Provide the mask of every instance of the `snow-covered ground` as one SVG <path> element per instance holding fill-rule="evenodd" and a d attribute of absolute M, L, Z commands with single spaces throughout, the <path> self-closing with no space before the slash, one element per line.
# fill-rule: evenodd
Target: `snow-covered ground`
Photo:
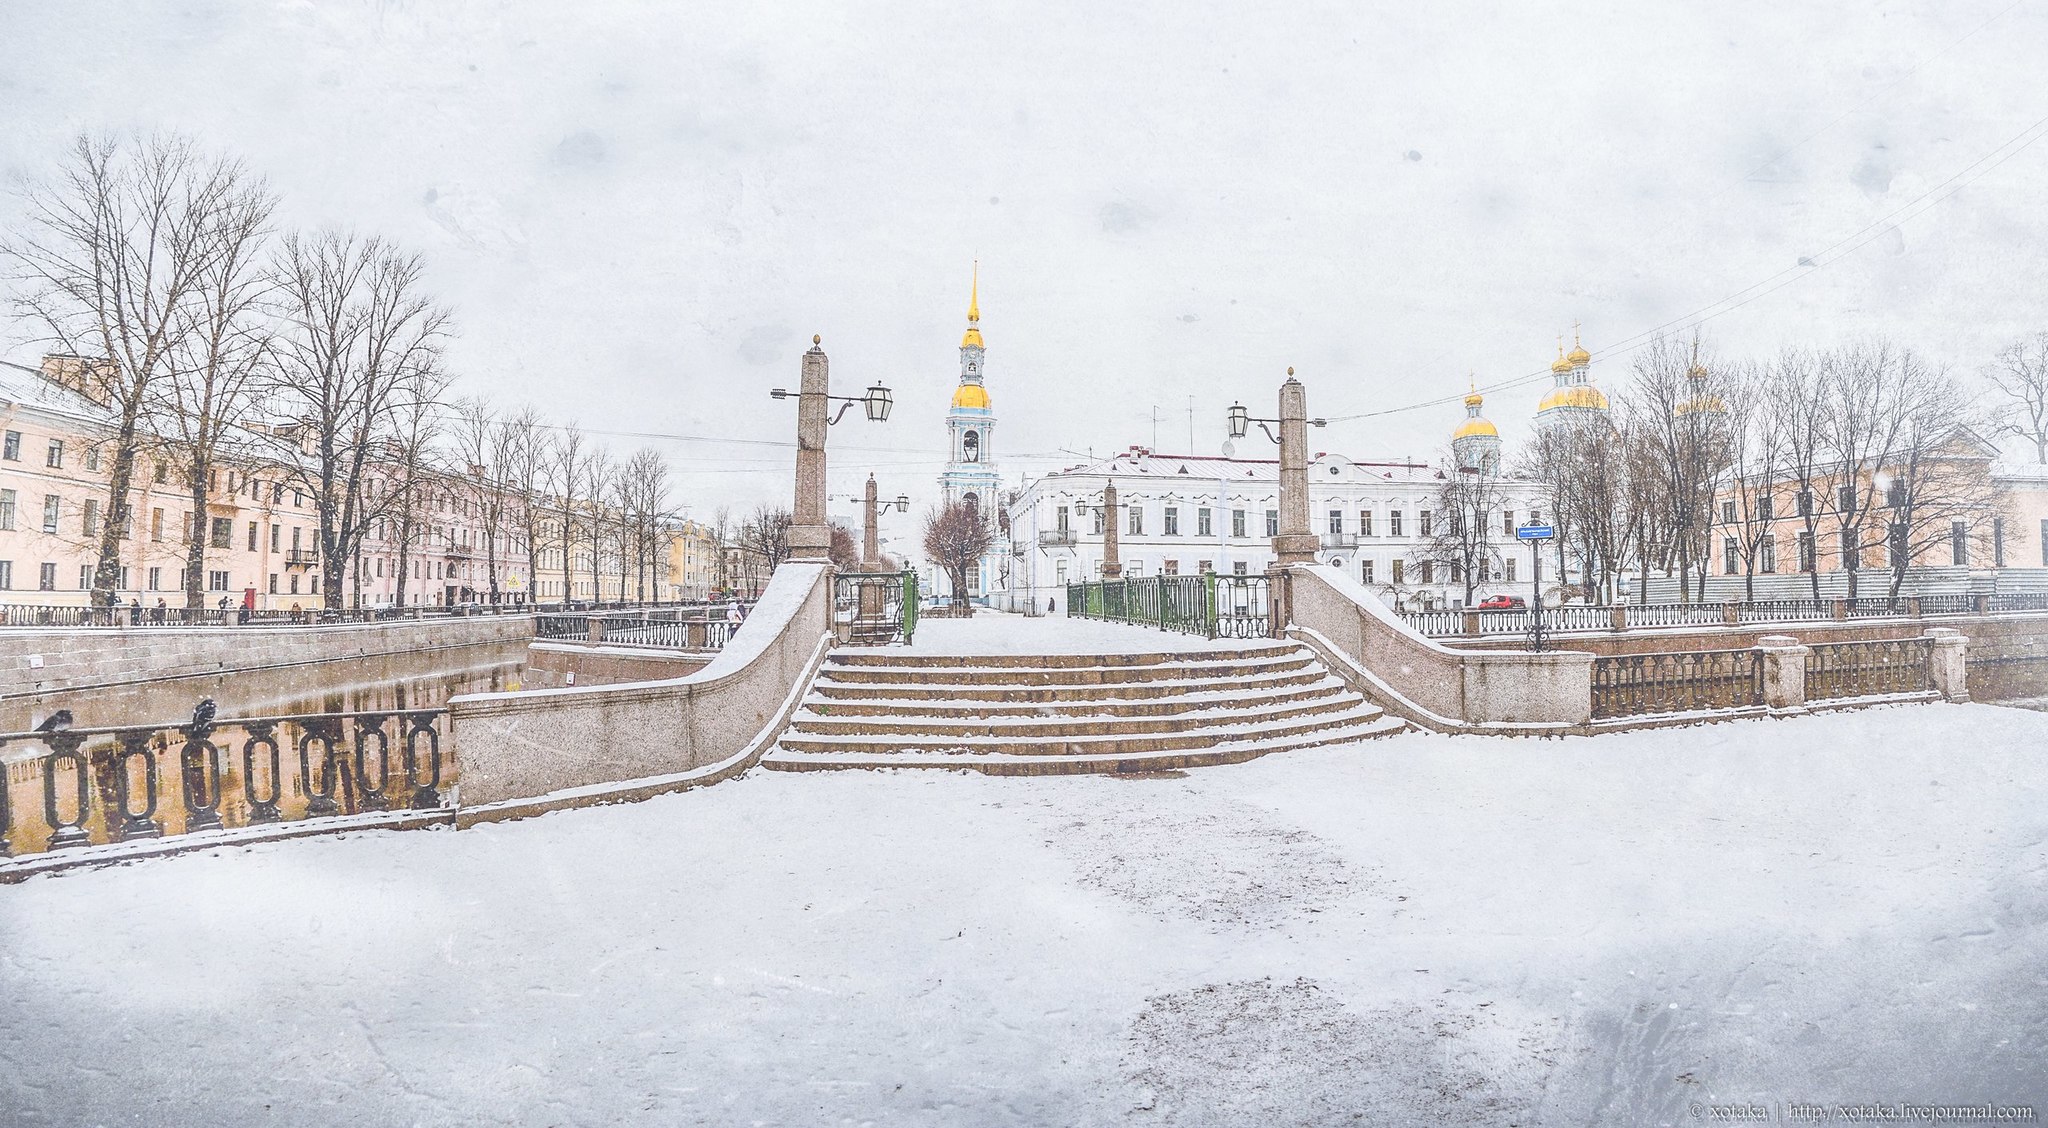
<path fill-rule="evenodd" d="M 764 773 L 678 797 L 454 833 L 367 834 L 178 858 L 0 889 L 0 1124 L 51 1124 L 1491 1125 L 1696 1124 L 1694 1106 L 1782 1102 L 1986 1101 L 2048 1109 L 2048 715 L 1994 707 L 1935 705 L 1551 742 L 1415 734 L 1170 777 L 1006 779 L 954 773 Z"/>
<path fill-rule="evenodd" d="M 1147 627 L 1058 616 L 1030 617 L 979 608 L 971 619 L 919 618 L 909 650 L 915 653 L 978 655 L 1021 655 L 1195 652 L 1220 649 L 1236 651 L 1278 645 L 1267 640 L 1209 639 Z"/>

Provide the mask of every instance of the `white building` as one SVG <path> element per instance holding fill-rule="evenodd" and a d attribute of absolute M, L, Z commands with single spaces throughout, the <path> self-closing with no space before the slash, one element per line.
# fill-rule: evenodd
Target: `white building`
<path fill-rule="evenodd" d="M 1029 484 L 1011 507 L 1011 589 L 1002 605 L 1023 612 L 1065 611 L 1067 583 L 1100 578 L 1103 545 L 1101 504 L 1104 486 L 1115 480 L 1121 521 L 1118 554 L 1127 577 L 1214 572 L 1259 575 L 1269 565 L 1279 517 L 1277 460 L 1155 454 L 1135 445 L 1126 452 L 1044 476 Z M 1348 572 L 1398 608 L 1462 607 L 1465 586 L 1452 578 L 1449 568 L 1426 559 L 1444 482 L 1440 468 L 1413 462 L 1372 462 L 1319 452 L 1308 466 L 1311 525 L 1322 541 L 1317 560 Z M 1504 480 L 1494 536 L 1511 543 L 1513 526 L 1542 516 L 1535 484 Z M 1526 587 L 1528 561 L 1506 551 L 1477 597 Z"/>

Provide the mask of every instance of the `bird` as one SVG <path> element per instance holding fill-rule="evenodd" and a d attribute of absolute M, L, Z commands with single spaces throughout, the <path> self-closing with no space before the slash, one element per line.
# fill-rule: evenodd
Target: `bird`
<path fill-rule="evenodd" d="M 191 727 L 195 729 L 203 729 L 211 727 L 217 712 L 216 703 L 211 697 L 202 697 L 197 703 L 193 711 Z"/>
<path fill-rule="evenodd" d="M 34 731 L 48 733 L 63 730 L 73 723 L 74 717 L 69 709 L 58 709 L 49 715 Z"/>

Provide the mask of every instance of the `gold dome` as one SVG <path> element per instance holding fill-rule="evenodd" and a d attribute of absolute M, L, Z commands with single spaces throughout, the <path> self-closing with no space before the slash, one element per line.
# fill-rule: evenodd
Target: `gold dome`
<path fill-rule="evenodd" d="M 1469 418 L 1454 431 L 1453 441 L 1473 437 L 1483 437 L 1498 438 L 1498 431 L 1494 424 L 1482 418 Z"/>
<path fill-rule="evenodd" d="M 961 347 L 985 348 L 982 336 L 977 326 L 970 326 L 964 334 Z"/>
<path fill-rule="evenodd" d="M 962 384 L 957 389 L 951 401 L 952 408 L 990 409 L 992 401 L 985 388 L 977 384 Z"/>
<path fill-rule="evenodd" d="M 1706 395 L 1694 398 L 1678 405 L 1674 410 L 1674 417 L 1683 417 L 1694 413 L 1713 414 L 1725 414 L 1727 409 L 1725 403 L 1719 396 Z"/>
<path fill-rule="evenodd" d="M 1574 367 L 1583 367 L 1589 364 L 1591 357 L 1589 352 L 1583 348 L 1576 331 L 1575 333 L 1574 347 L 1565 359 Z"/>
<path fill-rule="evenodd" d="M 1573 385 L 1553 389 L 1539 403 L 1538 412 L 1559 408 L 1582 408 L 1605 411 L 1610 407 L 1606 396 L 1592 385 Z"/>
<path fill-rule="evenodd" d="M 1555 374 L 1561 375 L 1568 374 L 1572 369 L 1572 364 L 1566 357 L 1560 343 L 1558 357 L 1551 366 L 1551 371 Z"/>

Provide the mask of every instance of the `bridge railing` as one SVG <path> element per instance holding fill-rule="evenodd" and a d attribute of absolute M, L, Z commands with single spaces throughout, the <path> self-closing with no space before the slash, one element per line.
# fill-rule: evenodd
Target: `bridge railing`
<path fill-rule="evenodd" d="M 1671 603 L 1545 606 L 1542 613 L 1545 634 L 1773 623 L 1789 623 L 1881 618 L 1935 618 L 1946 616 L 2048 611 L 2048 593 L 1946 593 L 1916 596 L 1865 596 L 1856 598 L 1786 599 L 1708 603 Z M 1535 613 L 1529 609 L 1486 610 L 1467 608 L 1399 612 L 1404 622 L 1419 633 L 1432 638 L 1505 636 L 1529 633 Z"/>
<path fill-rule="evenodd" d="M 100 628 L 144 628 L 213 626 L 278 627 L 368 623 L 531 613 L 532 607 L 513 604 L 488 604 L 395 608 L 327 608 L 312 604 L 295 609 L 244 609 L 239 606 L 198 608 L 141 606 L 123 604 L 112 607 L 0 604 L 0 630 L 9 627 Z"/>
<path fill-rule="evenodd" d="M 1068 584 L 1067 616 L 1142 625 L 1205 637 L 1264 638 L 1270 633 L 1271 609 L 1269 580 L 1266 576 L 1206 573 L 1189 576 L 1157 576 Z"/>
<path fill-rule="evenodd" d="M 0 857 L 270 824 L 309 822 L 371 812 L 428 811 L 442 809 L 453 772 L 444 751 L 444 709 L 320 713 L 100 728 L 46 725 L 46 730 L 0 734 Z"/>
<path fill-rule="evenodd" d="M 600 642 L 618 645 L 694 650 L 722 650 L 752 608 L 753 601 L 740 601 L 741 616 L 733 619 L 730 604 L 702 604 L 684 607 L 649 608 L 631 611 L 558 612 L 537 614 L 535 618 L 535 638 L 544 641 Z"/>

